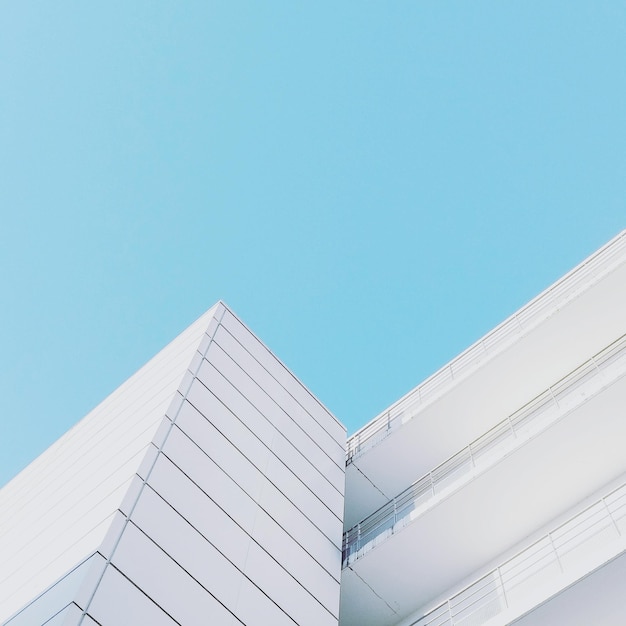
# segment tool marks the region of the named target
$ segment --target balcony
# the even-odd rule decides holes
[[[624,536],[626,529],[626,482],[539,539],[452,596],[415,621],[410,621],[406,626],[477,626],[481,624],[502,624],[518,617],[605,563],[626,551]]]
[[[450,589],[508,552],[524,538],[534,535],[626,471],[623,443],[626,439],[626,425],[621,408],[626,399],[626,337],[621,337],[531,400],[495,425],[424,476],[345,533],[340,622],[344,626],[408,626],[403,620],[422,607],[439,602],[443,590]]]
[[[416,477],[423,475],[485,432],[494,424],[542,392],[554,381],[560,379],[580,363],[626,332],[626,289],[626,231],[540,296],[360,431],[349,440],[346,486],[345,529],[350,528],[387,503],[397,494],[404,491]]]
[[[389,537],[403,529],[409,523],[452,491],[459,488],[480,473],[486,471],[506,455],[521,446],[586,400],[626,373],[626,334],[585,362],[524,406],[504,419],[477,439],[419,479],[408,488],[345,533],[343,541],[343,567],[347,566]]]
[[[372,420],[348,439],[347,444],[346,460],[348,464],[414,417],[421,407],[442,394],[456,381],[489,357],[499,352],[519,336],[549,317],[567,302],[585,290],[625,260],[626,244],[626,231],[623,231],[603,247],[530,302],[389,408]]]

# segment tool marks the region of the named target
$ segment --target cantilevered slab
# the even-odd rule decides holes
[[[430,379],[389,410],[392,421],[386,428],[385,413],[348,440],[349,455],[346,476],[347,491],[351,494],[346,503],[345,526],[349,528],[380,506],[381,493],[390,498],[404,489],[412,482],[535,396],[553,382],[626,331],[626,235],[623,233],[528,305],[534,312],[532,316],[526,314],[526,306],[504,323],[506,333],[497,329],[472,347],[471,359],[463,355],[435,375],[438,381],[435,391]],[[372,426],[381,429],[369,437]],[[585,278],[575,283],[581,271]]]

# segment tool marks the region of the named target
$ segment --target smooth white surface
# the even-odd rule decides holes
[[[346,429],[296,377],[271,352],[268,348],[257,339],[250,330],[245,327],[230,311],[226,311],[221,323],[263,367],[268,370],[271,374],[297,401],[336,441],[341,442],[345,441],[346,435]]]
[[[264,359],[263,364],[218,322],[227,311],[219,305],[212,328],[235,358],[211,341],[199,342],[201,352],[191,354],[188,368],[139,465],[102,549],[111,556],[111,563],[93,599],[96,611],[105,612],[101,593],[109,594],[104,585],[122,584],[109,570],[121,572],[143,595],[134,594],[137,615],[150,611],[146,598],[180,624],[300,624],[304,626],[331,626],[338,623],[340,551],[342,529],[341,510],[343,469],[330,457],[343,455],[343,431],[335,421],[260,343],[253,349],[254,337],[230,315],[234,333],[245,333],[246,345]],[[333,469],[333,485],[318,471],[310,472],[304,455],[310,450]],[[306,451],[298,451],[296,442],[288,442],[290,435],[307,445]],[[204,358],[206,352],[219,355],[212,366]],[[267,419],[254,403],[260,402],[273,418]],[[322,424],[339,436],[334,439]],[[279,379],[292,387],[285,389]]]
[[[626,230],[615,237],[482,338],[355,433],[347,443],[348,459],[358,456],[385,437],[408,419],[413,417],[421,404],[447,392],[456,378],[463,378],[467,370],[474,369],[491,356],[506,348],[522,334],[531,328],[540,325],[556,311],[585,291],[588,287],[609,274],[626,261]]]
[[[444,393],[421,406],[381,441],[360,455],[346,469],[346,487],[350,495],[346,500],[345,525],[349,528],[381,505],[381,491],[389,499],[404,489],[414,480],[437,465],[578,365],[626,332],[626,262],[591,286],[584,292],[555,311],[539,325],[530,329],[501,351],[452,381]]]
[[[103,539],[112,515],[124,496],[127,486],[143,456],[143,452],[151,440],[208,325],[214,310],[210,310],[164,349],[0,491],[0,622],[5,619],[63,575],[83,558],[96,550]]]
[[[345,461],[345,446],[336,439],[305,410],[299,402],[272,376],[270,372],[253,357],[222,325],[216,333],[214,346],[207,353],[208,360],[212,362],[213,351],[217,350],[217,346],[243,369],[246,373],[282,410],[291,420],[311,437],[335,462],[338,466],[342,467]]]
[[[76,567],[38,598],[6,622],[6,626],[31,626],[45,623],[60,612],[71,614],[70,606],[81,586],[89,568],[93,563],[93,556]]]
[[[342,596],[342,624],[359,626],[391,624],[396,622],[355,621],[353,616],[370,602],[377,606],[381,598],[398,613],[396,621],[442,594],[447,595],[455,585],[561,514],[626,471],[626,458],[623,453],[623,443],[626,439],[626,424],[620,409],[626,397],[626,377],[621,379],[493,466],[441,500],[396,534],[383,541],[353,564],[352,568],[366,583],[371,591],[356,597]],[[388,577],[389,568],[399,575]]]
[[[268,450],[272,450],[281,461],[327,503],[337,515],[343,515],[343,479],[333,470],[334,483],[329,480],[328,475],[320,471],[305,454],[276,429],[268,419],[248,407],[250,406],[214,368],[207,364],[203,374],[203,384],[197,381],[192,385],[187,400],[198,410],[206,416],[210,416],[212,423],[226,436],[232,441],[237,441],[239,446],[246,449],[253,447],[257,438]],[[239,419],[238,415],[246,416],[245,420]],[[213,394],[207,387],[214,389]]]
[[[141,591],[113,567],[108,567],[92,601],[89,608],[89,614],[103,626],[136,626],[140,625],[161,626],[176,626],[176,623]]]
[[[232,611],[236,606],[241,571],[204,536],[200,533],[163,500],[150,490],[146,488],[133,514],[132,521],[193,578],[203,586],[217,599]],[[237,537],[233,536],[230,541],[236,541]],[[125,532],[130,532],[130,526]]]
[[[87,550],[99,550],[97,567],[90,568],[65,595],[62,582],[52,588],[57,612],[72,601],[85,610],[84,626],[93,621],[106,626],[146,624],[225,625],[235,624],[332,626],[338,623],[343,503],[345,429],[221,303],[212,309],[51,449],[49,471],[43,478],[38,474],[47,468],[38,461],[3,492],[24,515],[43,506],[48,512],[47,525],[24,518],[24,536],[31,539],[4,560],[5,580],[29,562],[37,570],[20,585],[26,601],[43,582],[58,579]]]
[[[242,568],[245,562],[252,526],[253,514],[246,525],[246,515],[239,516],[237,522],[175,466],[163,456],[156,465],[150,484],[142,496],[141,507],[145,498],[150,499],[150,491],[153,490],[166,501],[196,529],[205,536],[238,567]],[[138,506],[137,516],[142,512]]]
[[[44,626],[78,626],[82,613],[82,612],[76,604],[72,603],[59,613],[49,620],[45,622]],[[90,626],[88,622],[84,626]]]
[[[463,488],[464,483],[471,480],[497,462],[538,436],[581,404],[606,391],[608,386],[626,373],[626,337],[623,337],[583,364],[547,390],[535,401],[515,412],[511,421],[505,420],[443,464],[422,478],[407,492],[400,494],[372,516],[363,520],[349,531],[344,538],[345,559],[349,564],[368,550],[368,546],[378,545],[388,535],[399,531],[416,516],[440,500],[444,493]]]
[[[229,476],[234,477],[244,467],[252,477],[260,475],[265,477],[264,482],[268,482],[281,492],[303,512],[327,537],[336,537],[341,535],[343,525],[341,518],[332,513],[319,497],[311,491],[306,483],[299,479],[269,450],[256,438],[246,438],[242,441],[230,441],[202,415],[187,405],[191,409],[179,414],[175,426],[180,429],[212,458]],[[244,483],[238,482],[243,488]]]
[[[135,584],[179,623],[191,626],[213,623],[219,624],[231,622],[232,616],[222,604],[185,570],[161,547],[157,545],[132,524],[128,524],[111,562]],[[213,582],[222,574],[226,575],[226,570],[221,568],[217,570],[208,568],[210,575],[214,577]],[[185,550],[183,543],[184,535],[177,546],[179,550]],[[203,544],[199,541],[196,546]]]
[[[212,354],[212,361],[203,363],[198,376],[235,414],[241,415],[245,424],[259,415],[267,419],[274,428],[278,430],[336,486],[343,482],[344,468],[340,466],[320,447],[318,443],[290,419],[262,389],[257,385],[218,348]],[[215,380],[211,365],[223,374],[222,380]],[[227,380],[229,384],[223,384],[223,379]]]
[[[562,408],[566,406],[573,410],[547,429],[535,432],[525,445],[511,449],[489,470],[472,469],[466,483],[437,485],[431,507],[410,513],[414,520],[387,539],[382,533],[376,545],[342,573],[341,626],[404,626],[455,593],[519,549],[519,544],[550,524],[626,471],[623,443],[626,439],[622,407],[626,398],[626,383],[624,377],[610,384],[607,372],[600,372],[596,381],[585,371],[584,384],[564,396],[555,385],[554,394]],[[448,382],[418,406],[397,419],[391,427],[354,456],[346,473],[346,527],[350,527],[530,400],[626,332],[626,256],[623,251],[611,261],[609,270],[588,281],[584,289],[569,294],[534,321],[502,341],[497,351],[487,351],[468,368],[450,369]],[[544,624],[569,623],[567,610],[562,618],[555,610]],[[481,624],[478,614],[466,623]],[[588,614],[588,623],[601,623]]]
[[[552,626],[556,624],[566,624],[570,626],[588,626],[594,624],[605,626],[623,626],[626,614],[626,594],[624,594],[624,580],[626,580],[626,554],[622,555],[580,580],[523,617],[513,622],[517,626]],[[497,626],[495,621],[488,626]]]

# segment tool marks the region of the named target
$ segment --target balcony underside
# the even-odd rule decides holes
[[[626,578],[626,553],[622,554],[579,580],[519,619],[511,622],[517,626],[553,626],[557,624],[567,624],[567,626],[587,626],[597,624],[604,626],[623,626],[626,614],[626,594],[624,594],[624,582]],[[490,626],[506,623],[501,620],[495,621]]]
[[[394,428],[375,445],[355,457],[347,466],[345,491],[351,495],[346,501],[345,528],[350,528],[404,489],[418,476],[422,475],[477,437],[616,338],[626,332],[626,317],[622,314],[626,307],[626,264],[624,264],[551,315],[548,319],[521,335],[510,345],[452,383],[442,396],[419,408],[416,414],[407,414],[405,423]]]
[[[548,429],[448,496],[417,517],[404,528],[358,558],[342,575],[341,626],[391,626],[407,615],[435,600],[444,592],[500,556],[619,475],[626,471],[626,457],[623,453],[623,442],[626,437],[626,421],[620,408],[626,399],[626,378],[622,378],[574,410]]]

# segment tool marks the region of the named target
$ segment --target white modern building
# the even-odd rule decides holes
[[[336,626],[339,613],[345,448],[345,429],[223,304],[219,302],[0,491],[0,623],[12,626],[107,626],[237,625],[244,624]]]
[[[0,491],[0,624],[7,626],[243,625],[378,626],[626,624],[626,451],[626,230],[346,441],[345,429],[222,302],[217,304]]]

